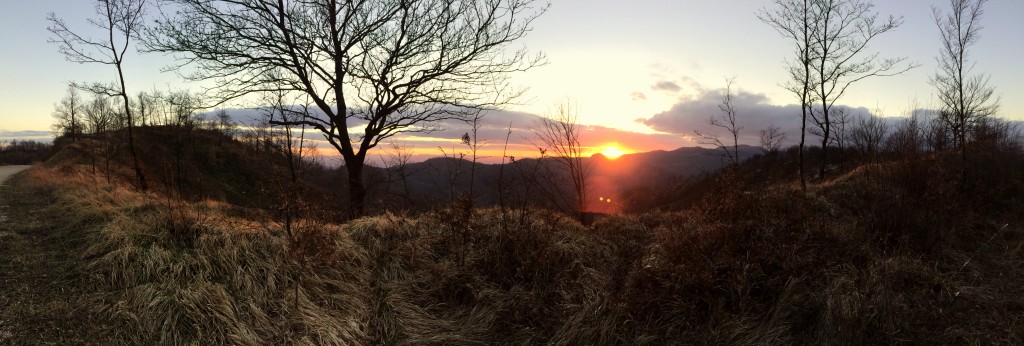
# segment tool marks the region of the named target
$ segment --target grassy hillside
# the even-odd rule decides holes
[[[610,216],[587,227],[559,214],[537,210],[487,210],[442,209],[416,216],[383,215],[335,225],[312,218],[297,221],[290,236],[270,213],[239,212],[236,206],[210,200],[189,203],[155,192],[143,194],[116,180],[109,184],[86,164],[76,164],[60,153],[50,164],[27,171],[0,194],[10,220],[0,225],[0,261],[6,289],[0,291],[0,305],[13,307],[0,312],[0,342],[54,341],[135,344],[540,344],[840,344],[939,343],[1024,344],[1024,299],[1018,292],[1024,281],[1024,180],[1020,154],[977,155],[970,185],[962,183],[955,158],[934,155],[887,160],[838,172],[834,178],[816,181],[805,195],[790,179],[770,182],[758,178],[758,162],[709,178],[681,209],[669,212]]]

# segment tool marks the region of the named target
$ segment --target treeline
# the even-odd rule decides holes
[[[0,164],[7,164],[24,165],[43,160],[51,154],[53,150],[53,143],[42,142],[31,140],[15,140],[8,141],[0,141]]]
[[[57,135],[72,138],[84,135],[93,135],[125,129],[132,123],[136,126],[143,127],[147,126],[200,127],[220,130],[228,134],[235,135],[238,126],[224,110],[211,115],[200,112],[205,109],[201,96],[185,90],[158,91],[141,92],[130,98],[127,109],[131,110],[135,119],[130,122],[126,113],[122,98],[110,96],[106,94],[87,92],[84,97],[76,86],[69,86],[64,98],[55,105],[53,130]]]
[[[832,127],[829,149],[831,159],[823,164],[821,146],[809,146],[805,148],[805,159],[801,163],[799,146],[795,146],[775,152],[767,151],[728,169],[722,174],[704,174],[659,187],[640,186],[623,191],[622,201],[627,212],[641,213],[656,210],[676,210],[696,207],[715,194],[751,191],[794,182],[794,174],[802,164],[813,167],[823,165],[829,178],[816,174],[808,176],[811,186],[831,184],[853,171],[879,166],[886,167],[897,167],[905,173],[904,183],[917,186],[928,180],[926,175],[936,173],[923,168],[935,165],[942,167],[942,171],[955,177],[953,185],[922,187],[921,193],[928,194],[943,189],[955,190],[958,199],[987,190],[1002,188],[996,182],[1020,176],[1016,168],[1024,155],[1024,123],[992,117],[980,118],[967,129],[963,147],[959,146],[958,137],[950,128],[947,122],[936,112],[917,110],[905,117],[885,118],[873,115],[841,117],[844,121]]]
[[[346,189],[346,210],[350,218],[364,215],[374,204],[412,206],[407,158],[389,158],[384,174],[367,163],[381,152],[380,146],[401,133],[437,130],[443,121],[462,120],[475,128],[462,138],[466,149],[443,153],[452,167],[440,169],[438,186],[447,186],[448,204],[454,204],[461,193],[469,196],[470,207],[483,184],[497,184],[497,203],[505,206],[507,187],[533,188],[543,171],[528,169],[533,177],[512,181],[503,167],[495,183],[477,181],[476,125],[485,112],[511,104],[519,94],[506,89],[504,82],[511,74],[543,64],[543,57],[532,58],[523,51],[499,60],[502,50],[527,35],[531,22],[543,14],[528,1],[470,1],[459,9],[421,2],[431,16],[414,16],[403,2],[338,4],[339,10],[360,19],[335,23],[341,31],[365,32],[342,44],[320,35],[320,24],[337,20],[311,3],[302,3],[289,10],[239,3],[180,2],[183,12],[162,13],[143,34],[128,28],[151,20],[144,1],[108,3],[97,14],[112,36],[122,36],[126,44],[102,48],[116,51],[140,43],[143,52],[171,53],[182,59],[179,67],[195,68],[186,78],[193,81],[219,81],[207,94],[214,105],[243,97],[266,94],[262,105],[252,107],[267,109],[264,124],[241,131],[224,112],[201,118],[196,117],[205,102],[187,91],[129,92],[124,85],[75,85],[91,93],[88,101],[71,90],[55,111],[55,131],[73,139],[81,136],[123,132],[141,190],[147,186],[132,139],[132,129],[164,125],[176,130],[169,159],[180,169],[184,151],[197,150],[189,139],[191,128],[208,128],[239,137],[254,149],[284,157],[288,186],[300,181],[302,157],[317,150],[306,150],[305,130],[327,139],[333,151],[344,159],[345,173],[335,175]],[[808,178],[823,180],[833,163],[844,169],[850,159],[870,162],[894,153],[960,151],[964,173],[968,168],[969,143],[1014,143],[1014,126],[993,118],[998,107],[984,73],[952,74],[950,67],[973,67],[966,54],[977,42],[983,0],[956,0],[948,14],[935,7],[935,20],[944,42],[939,58],[940,68],[931,79],[942,103],[935,117],[914,116],[893,125],[877,118],[858,118],[842,106],[846,89],[866,79],[898,75],[919,66],[903,57],[887,57],[868,48],[876,38],[903,25],[902,17],[880,17],[870,1],[778,0],[757,15],[794,45],[784,66],[791,78],[782,83],[801,104],[799,143],[799,176],[805,192]],[[560,119],[554,114],[548,127],[555,130],[540,150],[562,166],[549,175],[569,177],[572,189],[535,190],[552,196],[565,211],[581,213],[587,210],[589,178],[574,119]],[[696,133],[709,143],[722,148],[733,165],[739,164],[738,140],[745,109],[733,107],[731,81],[720,109],[726,114],[708,120],[720,133]],[[109,61],[88,60],[81,47],[91,47],[53,14],[50,29],[62,52],[72,61],[114,65],[122,78],[120,55]],[[785,135],[774,124],[760,133],[765,153],[775,153]],[[418,40],[405,40],[408,22],[422,28],[451,26],[451,30],[422,32]],[[243,35],[222,18],[253,24],[258,30]],[[810,136],[818,136],[816,158],[803,154]],[[817,177],[809,176],[806,160],[818,160]],[[106,157],[122,149],[108,139]],[[967,42],[949,42],[954,33],[966,34]],[[384,185],[384,197],[374,198],[374,185]],[[371,28],[347,27],[365,22],[381,23]],[[469,180],[465,191],[454,188],[460,180]],[[503,155],[510,167],[526,167]],[[182,28],[208,27],[209,31],[193,32]],[[407,61],[430,61],[438,64],[403,64]],[[133,16],[110,17],[123,11]],[[476,21],[481,16],[496,20]]]
[[[994,150],[1010,152],[1018,152],[1024,149],[1024,130],[1019,123],[995,117],[979,117],[963,130],[956,130],[942,113],[917,109],[907,116],[898,118],[882,118],[876,115],[860,116],[848,116],[841,111],[830,130],[829,149],[836,151],[836,164],[841,169],[849,164],[870,163],[883,158],[897,158],[932,153],[939,153],[953,150],[960,151],[962,140],[967,152],[975,151],[979,153]]]

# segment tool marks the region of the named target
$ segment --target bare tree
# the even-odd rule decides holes
[[[162,144],[172,150],[173,156],[173,166],[163,170],[164,181],[171,190],[181,195],[185,194],[188,181],[185,170],[187,154],[195,149],[195,143],[193,139],[195,134],[194,127],[197,114],[202,108],[202,101],[201,97],[186,90],[171,90],[163,93],[159,101],[164,123],[169,129],[172,136]]]
[[[851,110],[845,107],[835,109],[834,118],[834,126],[832,126],[832,143],[838,148],[838,157],[840,169],[844,169],[845,165],[845,152],[849,144],[850,138],[850,132],[847,128],[852,127],[853,117]]]
[[[441,163],[443,167],[434,167],[446,178],[448,197],[448,205],[455,208],[459,195],[457,189],[459,179],[463,172],[463,166],[466,154],[456,150],[454,146],[449,150],[439,146],[438,149],[441,152],[443,159]],[[468,138],[464,136],[462,139],[464,143],[468,141]],[[442,168],[445,171],[441,172]]]
[[[310,164],[307,160],[311,147],[306,140],[306,125],[291,125],[295,120],[304,118],[310,110],[307,100],[298,99],[303,97],[281,90],[273,90],[262,94],[262,105],[258,108],[263,118],[260,123],[267,128],[264,141],[270,150],[274,150],[275,157],[283,157],[286,161],[284,173],[277,176],[270,189],[277,198],[277,208],[280,213],[278,222],[284,230],[289,241],[288,252],[290,258],[296,261],[299,267],[294,273],[293,301],[297,308],[300,303],[300,291],[310,258],[324,255],[324,249],[310,243],[310,239],[322,236],[316,222],[304,217],[309,215],[302,178],[306,176],[307,168]],[[228,134],[230,119],[226,111],[222,109],[216,113],[211,121],[218,128]]]
[[[994,88],[989,85],[989,75],[973,74],[974,63],[969,62],[970,48],[978,43],[982,27],[980,20],[984,12],[983,7],[987,0],[950,0],[951,12],[945,15],[938,7],[933,7],[933,18],[940,32],[942,40],[942,50],[937,59],[939,69],[931,79],[931,84],[935,87],[942,106],[940,117],[952,132],[954,145],[958,147],[966,167],[967,154],[966,143],[971,128],[987,117],[996,113],[998,109],[998,100],[992,100]]]
[[[168,91],[161,100],[165,108],[165,124],[181,130],[190,130],[195,126],[196,116],[197,112],[203,108],[203,101],[199,95],[192,93],[187,90],[178,90],[176,91]]]
[[[514,156],[508,156],[508,145],[512,132],[512,123],[510,120],[507,130],[502,152],[502,158],[497,179],[496,186],[498,194],[498,199],[499,205],[503,213],[504,213],[506,206],[506,190],[505,175],[506,163],[514,163],[515,159]]]
[[[869,43],[876,37],[899,27],[903,22],[902,17],[890,17],[880,20],[870,0],[818,0],[812,2],[812,13],[816,23],[812,36],[814,58],[813,63],[815,75],[813,94],[820,106],[811,113],[811,118],[822,132],[822,163],[818,175],[824,177],[833,122],[831,113],[835,106],[851,85],[871,77],[899,75],[919,65],[906,63],[906,58],[880,58],[879,53],[871,53],[867,51]]]
[[[818,27],[818,18],[814,14],[812,4],[813,0],[775,0],[775,10],[764,9],[758,15],[759,19],[769,25],[794,44],[795,48],[792,60],[786,59],[786,69],[790,78],[783,86],[798,97],[801,107],[801,130],[799,146],[799,172],[802,190],[806,192],[805,153],[805,144],[807,131],[806,127],[811,106],[814,101],[813,86],[816,82],[813,73],[813,63],[817,53],[813,38]]]
[[[927,124],[927,142],[929,150],[936,152],[944,151],[950,148],[953,141],[953,135],[950,127],[944,119],[948,117],[942,111],[939,111],[938,116],[932,117]]]
[[[388,170],[389,182],[396,180],[398,181],[402,190],[400,196],[406,208],[414,208],[415,206],[409,185],[409,178],[414,173],[410,164],[413,152],[411,148],[397,143],[391,143],[388,149],[389,152],[387,158],[381,158]],[[390,189],[386,192],[390,193]]]
[[[222,109],[215,113],[215,119],[217,130],[229,137],[234,137],[236,132],[237,124],[233,122],[230,116],[226,110]]]
[[[51,25],[47,28],[54,36],[50,41],[58,45],[61,53],[70,61],[80,63],[92,63],[116,66],[119,81],[109,85],[97,83],[84,87],[95,93],[101,93],[109,96],[122,98],[125,116],[127,120],[128,144],[133,164],[133,168],[141,190],[145,191],[148,187],[137,156],[134,144],[133,121],[129,97],[126,91],[123,69],[124,58],[131,44],[133,37],[139,33],[145,16],[146,0],[96,0],[95,10],[98,18],[89,19],[89,23],[105,32],[106,38],[95,40],[81,35],[71,30],[64,21],[51,12],[47,17]]]
[[[294,244],[296,237],[293,231],[293,224],[298,215],[301,202],[301,188],[299,179],[302,174],[306,127],[293,128],[289,120],[302,118],[309,110],[309,106],[302,106],[295,110],[289,104],[288,93],[279,90],[265,93],[264,98],[265,106],[261,107],[261,111],[266,119],[265,123],[270,125],[270,138],[274,142],[274,146],[287,161],[287,182],[279,194],[284,196],[281,208],[283,212],[284,219],[282,223],[289,238]],[[227,116],[226,111],[221,110],[217,118],[225,123]],[[281,123],[280,128],[276,129],[271,125],[277,123]],[[299,133],[297,137],[295,133],[297,129]]]
[[[543,62],[543,56],[531,57],[523,50],[507,53],[505,48],[527,35],[534,20],[547,9],[532,0],[469,0],[465,1],[421,0],[344,1],[329,0],[285,1],[240,0],[236,1],[168,0],[178,7],[173,15],[161,19],[147,37],[146,47],[152,51],[175,53],[197,72],[190,77],[195,80],[213,81],[216,87],[209,91],[223,101],[267,88],[266,71],[282,71],[271,84],[278,88],[306,93],[318,109],[300,122],[319,130],[344,159],[349,179],[349,214],[356,217],[363,213],[366,190],[361,177],[367,153],[385,139],[404,132],[427,132],[438,129],[439,120],[464,119],[478,109],[494,108],[509,101],[521,92],[507,87],[510,73],[527,70]],[[502,97],[493,96],[497,89]]]
[[[721,149],[725,152],[724,156],[729,160],[731,165],[735,166],[739,164],[738,145],[738,132],[744,128],[737,126],[737,112],[733,103],[732,85],[734,81],[733,79],[727,79],[725,92],[721,104],[718,106],[722,113],[716,116],[715,115],[708,117],[708,124],[725,130],[732,137],[731,150],[718,134],[710,133],[706,132],[694,131],[698,138],[698,142],[702,144],[713,145]]]
[[[474,192],[477,162],[479,158],[479,146],[483,143],[479,138],[479,131],[485,112],[479,111],[470,116],[467,122],[470,126],[470,131],[463,136],[463,143],[469,147],[471,159],[470,173],[469,192],[470,206],[475,202],[475,194]]]
[[[53,128],[55,132],[59,135],[67,136],[73,140],[82,132],[82,115],[85,105],[77,91],[73,86],[69,86],[66,95],[60,102],[55,105],[55,109],[52,115],[55,121]]]
[[[887,137],[885,142],[887,149],[891,152],[899,155],[904,158],[916,158],[923,151],[925,144],[925,132],[923,114],[922,110],[914,106],[909,111],[909,116],[900,121],[895,125],[891,134]]]
[[[90,158],[92,162],[93,170],[94,175],[96,172],[96,156],[103,155],[106,175],[108,183],[112,181],[112,177],[110,173],[110,163],[117,150],[117,143],[110,139],[113,137],[111,131],[117,130],[117,113],[110,97],[104,94],[92,94],[92,99],[87,103],[83,109],[84,121],[85,128],[92,137],[98,139],[102,145],[100,148],[90,147]]]
[[[767,128],[760,130],[760,143],[763,154],[768,155],[775,155],[779,152],[782,143],[786,138],[786,134],[782,131],[780,127],[774,124],[770,124]]]
[[[137,108],[137,112],[133,114],[138,121],[139,126],[147,126],[151,120],[151,115],[154,111],[156,99],[152,96],[141,90],[136,97],[135,104]]]
[[[582,127],[579,122],[578,106],[567,101],[557,105],[554,113],[542,118],[540,124],[535,130],[535,134],[540,143],[541,157],[546,153],[551,153],[554,159],[567,171],[572,182],[575,194],[575,206],[578,217],[582,222],[587,206],[587,182],[593,168],[584,158],[584,148],[581,143]]]
[[[109,98],[105,95],[99,94],[93,94],[93,98],[86,106],[84,110],[85,122],[86,128],[90,134],[96,135],[113,129],[114,123],[115,112]]]
[[[889,127],[884,120],[875,115],[869,115],[865,117],[858,118],[851,132],[850,137],[851,143],[854,148],[863,155],[868,157],[869,162],[873,162],[881,151],[881,146],[886,137]]]

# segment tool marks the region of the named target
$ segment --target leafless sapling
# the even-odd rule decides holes
[[[805,152],[808,119],[814,99],[813,87],[816,83],[813,71],[813,63],[818,53],[814,40],[815,33],[819,26],[819,18],[815,15],[812,3],[816,0],[775,0],[775,9],[764,9],[758,14],[758,18],[763,22],[771,26],[794,45],[794,50],[791,57],[786,59],[785,68],[789,76],[788,81],[783,84],[784,88],[796,95],[800,101],[801,111],[801,128],[799,146],[799,173],[802,191],[807,192],[806,177]]]
[[[834,111],[834,125],[831,127],[833,132],[831,142],[835,145],[837,149],[839,165],[841,170],[845,168],[845,153],[849,144],[850,138],[850,133],[849,128],[852,127],[853,117],[851,109],[847,108],[836,108]]]
[[[881,151],[884,141],[889,130],[889,126],[883,119],[876,115],[872,114],[858,118],[855,123],[850,135],[850,140],[853,147],[862,155],[866,156],[869,162],[873,162]],[[877,110],[875,113],[880,114]]]
[[[82,114],[86,105],[79,94],[77,89],[70,85],[65,96],[60,102],[56,104],[53,114],[54,122],[53,129],[58,136],[66,136],[74,142],[82,131]]]
[[[413,152],[411,148],[407,146],[393,142],[389,145],[387,157],[383,159],[388,170],[389,176],[388,181],[397,181],[401,191],[399,195],[405,208],[415,208],[415,203],[413,199],[409,184],[409,179],[414,172],[410,164]]]
[[[731,138],[731,143],[724,142],[719,134],[706,132],[694,131],[699,143],[708,145],[712,145],[723,150],[724,155],[732,166],[739,165],[738,140],[738,136],[743,127],[738,126],[737,119],[737,111],[733,102],[732,86],[734,79],[727,79],[725,92],[722,97],[722,101],[718,107],[721,112],[720,114],[709,116],[707,123],[711,126],[720,128],[726,131]]]
[[[778,125],[770,124],[767,128],[760,130],[760,139],[761,149],[764,155],[777,155],[780,150],[782,143],[786,138],[786,135]]]
[[[933,18],[940,32],[942,44],[940,55],[936,59],[939,69],[931,79],[931,83],[937,90],[937,95],[941,104],[940,117],[953,135],[953,143],[960,151],[962,161],[966,170],[968,136],[972,127],[985,118],[996,113],[998,109],[998,100],[993,100],[994,89],[989,83],[989,76],[984,74],[974,74],[975,63],[969,60],[971,48],[977,44],[981,37],[980,32],[983,27],[980,21],[984,13],[983,7],[988,0],[950,0],[950,13],[944,13],[937,7],[933,7]]]
[[[141,191],[149,189],[136,152],[133,131],[133,117],[128,94],[126,90],[123,64],[125,56],[133,40],[139,33],[145,17],[146,0],[96,0],[95,11],[97,18],[88,19],[90,24],[104,31],[104,39],[93,39],[72,31],[67,24],[54,13],[49,13],[48,18],[50,25],[48,29],[53,35],[50,41],[58,45],[61,53],[70,61],[80,63],[91,63],[116,66],[118,81],[112,84],[95,83],[83,87],[93,92],[122,98],[124,114],[127,120],[128,144],[134,171]]]
[[[588,181],[593,168],[585,156],[585,149],[581,143],[583,127],[579,122],[579,113],[578,106],[568,101],[557,105],[553,114],[543,117],[535,130],[535,134],[539,142],[540,152],[549,152],[570,177],[575,195],[575,211],[580,219],[583,220],[587,205]]]
[[[868,52],[868,45],[880,35],[893,30],[903,24],[902,17],[889,16],[880,20],[871,0],[825,0],[811,2],[811,14],[814,19],[815,25],[812,31],[813,53],[812,65],[815,76],[813,80],[813,97],[819,104],[809,115],[822,134],[822,161],[818,176],[824,177],[828,158],[828,147],[831,141],[833,119],[831,114],[838,102],[852,85],[867,78],[898,75],[919,65],[907,62],[905,57],[889,58],[881,58],[879,54]]]

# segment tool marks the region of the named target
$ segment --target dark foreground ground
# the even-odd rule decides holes
[[[939,161],[926,159],[912,162],[866,165],[826,181],[815,182],[806,194],[793,184],[774,184],[744,191],[722,189],[709,200],[687,210],[607,217],[587,227],[556,213],[533,210],[441,210],[416,216],[382,215],[339,225],[299,219],[290,237],[273,215],[214,201],[188,203],[153,193],[141,194],[122,181],[109,184],[86,167],[56,163],[28,170],[0,189],[0,203],[7,218],[0,228],[0,344],[841,344],[1024,344],[1024,233],[1019,182],[1000,172],[996,187],[964,195]]]

